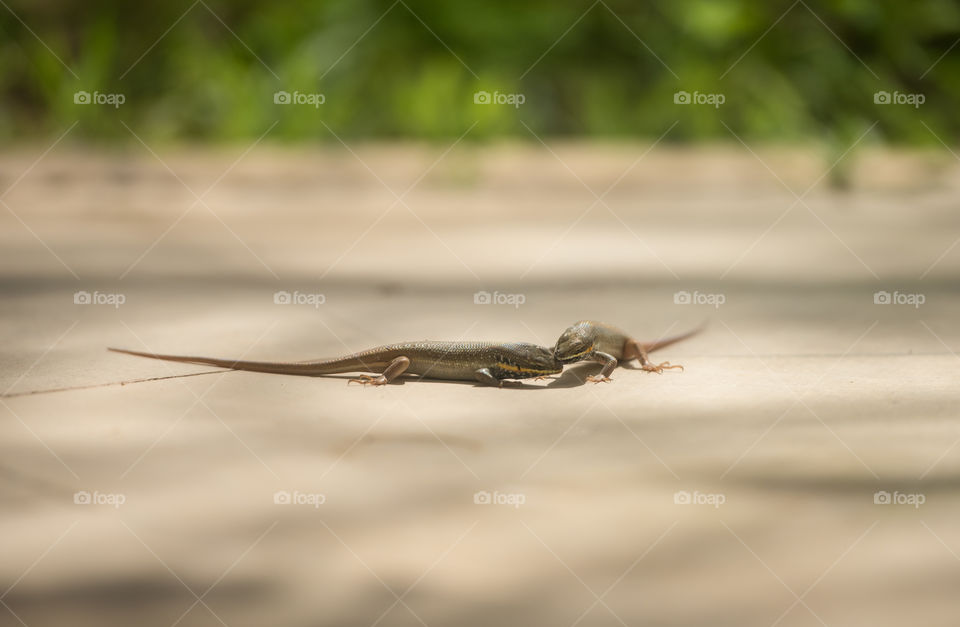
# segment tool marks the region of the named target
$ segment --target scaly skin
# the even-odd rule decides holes
[[[362,375],[348,381],[377,386],[386,384],[405,372],[435,379],[478,381],[501,388],[505,379],[522,379],[540,377],[561,372],[562,367],[550,349],[529,343],[465,342],[431,341],[426,340],[385,345],[334,359],[306,362],[261,362],[158,354],[111,348],[107,350],[150,358],[267,373],[312,376],[351,372],[372,372],[379,376]]]
[[[558,340],[555,349],[555,358],[564,365],[583,360],[595,361],[601,363],[603,367],[599,375],[591,375],[586,379],[595,383],[611,381],[610,376],[620,361],[640,360],[642,370],[660,373],[665,369],[684,368],[679,365],[670,365],[669,361],[654,365],[650,363],[648,353],[688,338],[700,332],[702,327],[684,334],[652,342],[643,343],[636,340],[620,329],[603,323],[592,321],[579,321],[564,331]]]

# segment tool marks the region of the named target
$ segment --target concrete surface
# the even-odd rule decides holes
[[[693,150],[650,146],[565,144],[543,146],[357,146],[322,149],[151,147],[162,162],[138,145],[121,152],[65,147],[25,146],[0,152],[1,469],[0,624],[51,625],[761,625],[955,625],[959,616],[960,552],[957,283],[960,272],[960,165],[947,151],[909,154],[867,149],[857,152],[848,191],[829,189],[828,164],[816,150],[728,147]],[[212,370],[106,353],[105,346],[246,358],[309,359],[404,339],[516,339],[552,344],[564,327],[581,318],[601,318],[649,339],[709,321],[708,332],[659,355],[687,369],[658,376],[620,368],[609,385],[582,384],[588,365],[517,391],[417,380],[370,390],[346,385],[344,377],[304,378],[245,373],[201,374]],[[520,306],[474,304],[479,290],[524,296]],[[323,304],[274,304],[282,290]],[[923,304],[874,304],[875,292],[915,301]],[[74,304],[77,292],[123,304]],[[678,292],[722,305],[676,304]]]

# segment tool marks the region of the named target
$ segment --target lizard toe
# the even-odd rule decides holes
[[[586,381],[597,383],[603,382],[608,384],[612,380],[611,378],[603,375],[589,375],[586,379]]]

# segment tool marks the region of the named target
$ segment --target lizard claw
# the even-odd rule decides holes
[[[590,375],[586,377],[586,381],[597,383],[603,382],[607,383],[611,381],[611,378],[603,375]]]
[[[387,384],[387,380],[382,376],[361,375],[360,377],[349,379],[347,383],[358,383],[362,385],[371,385],[378,386]]]
[[[662,374],[663,370],[668,369],[676,369],[678,368],[682,370],[684,369],[682,365],[671,365],[670,362],[663,362],[657,365],[647,364],[642,365],[642,370],[650,372],[654,372],[658,374]]]

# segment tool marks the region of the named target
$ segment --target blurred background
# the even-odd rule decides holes
[[[144,2],[132,10],[126,2],[37,1],[9,3],[0,16],[3,39],[0,49],[0,137],[19,140],[56,132],[65,121],[81,120],[75,136],[91,140],[130,139],[118,116],[145,138],[196,141],[254,139],[279,118],[271,138],[297,142],[332,141],[325,122],[346,138],[431,139],[456,137],[477,120],[471,139],[529,137],[520,119],[541,134],[618,139],[658,137],[667,124],[682,119],[669,141],[730,140],[727,130],[710,107],[675,108],[672,95],[679,90],[726,94],[722,119],[749,140],[848,143],[877,120],[876,140],[919,145],[936,143],[908,107],[875,107],[873,92],[924,93],[923,119],[937,135],[954,138],[959,128],[954,106],[960,95],[960,55],[950,54],[960,23],[960,7],[947,0],[912,3],[841,0],[821,2],[766,2],[762,0],[683,0],[676,2],[625,2],[618,0],[560,6],[550,2],[332,2],[294,1],[275,4],[250,1]],[[75,108],[72,95],[79,90],[126,96],[120,112],[101,107]],[[275,106],[272,95],[279,90],[327,96],[321,108]],[[521,108],[475,106],[473,94],[481,90],[526,96]]]
[[[0,625],[591,625],[957,625],[960,578],[960,425],[957,421],[960,282],[960,5],[952,1],[734,0],[519,2],[177,0],[165,2],[0,0],[0,508]],[[106,348],[296,362],[421,338],[528,341],[551,346],[564,328],[584,317],[615,324],[644,341],[708,324],[705,333],[653,356],[686,367],[658,376],[621,367],[608,385],[584,383],[599,368],[585,363],[516,391],[413,380],[373,389],[347,385],[344,377],[306,378],[230,372],[108,353]]]

